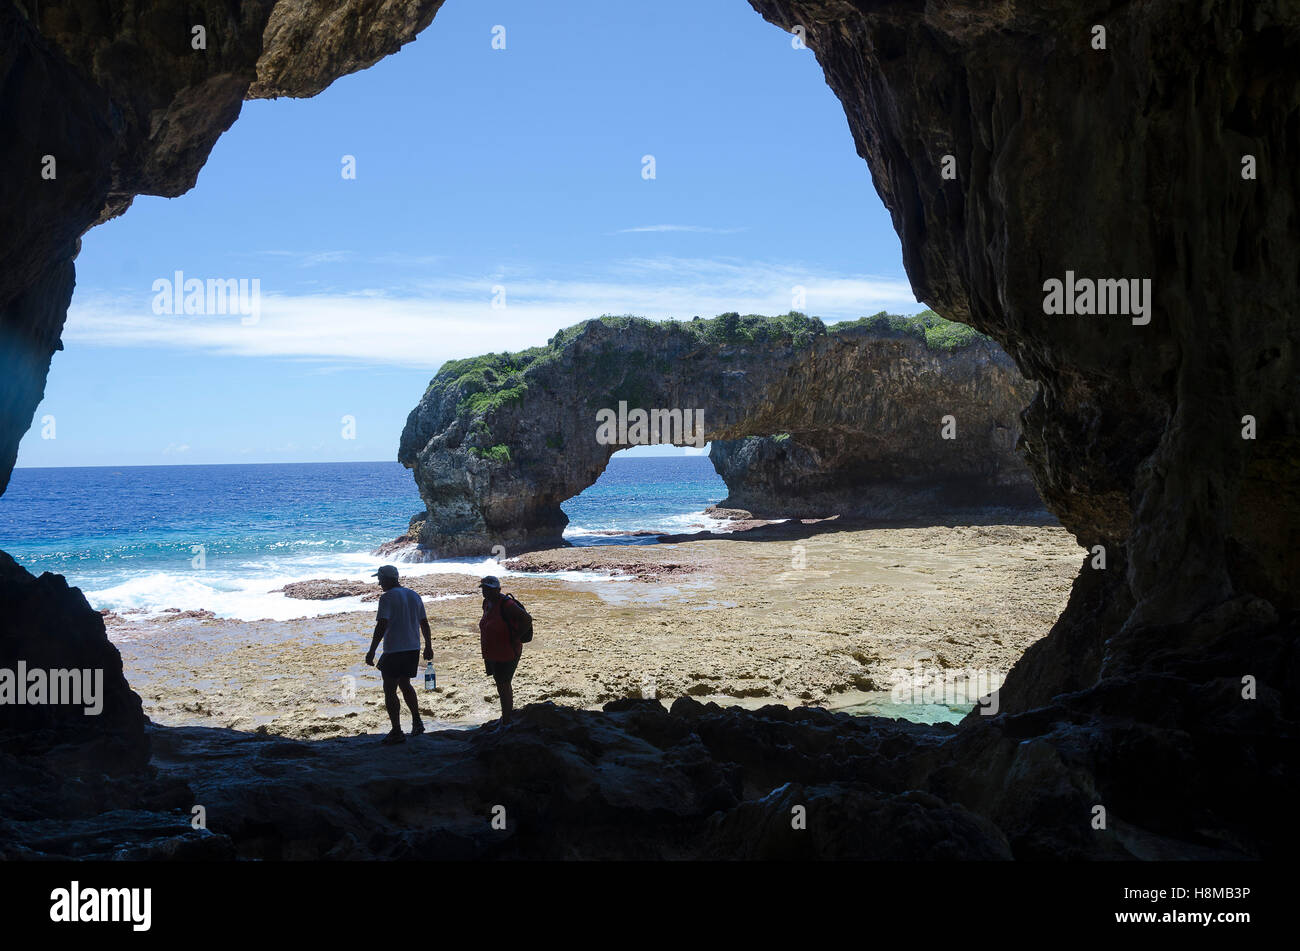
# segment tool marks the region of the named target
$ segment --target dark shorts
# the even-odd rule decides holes
[[[508,661],[500,661],[484,660],[487,675],[496,678],[503,678],[508,681],[512,679],[519,662],[519,659]]]
[[[416,677],[418,673],[420,657],[420,650],[394,652],[385,652],[379,659],[376,665],[386,679],[410,679]]]

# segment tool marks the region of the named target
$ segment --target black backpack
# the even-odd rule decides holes
[[[523,619],[517,627],[511,623],[504,609],[503,603],[502,616],[514,637],[523,643],[529,643],[533,638],[533,619],[521,602],[512,595],[503,595],[503,601],[511,601],[523,615]]]

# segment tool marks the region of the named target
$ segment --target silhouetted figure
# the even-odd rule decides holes
[[[432,660],[431,632],[422,598],[416,592],[399,584],[398,568],[384,564],[375,574],[383,591],[378,604],[377,620],[371,645],[365,659],[368,665],[375,665],[375,652],[382,639],[384,650],[377,666],[382,674],[386,708],[393,728],[381,741],[385,746],[405,741],[401,729],[399,690],[411,712],[413,720],[411,735],[418,735],[425,732],[418,706],[418,697],[411,680],[418,674],[420,657],[419,636],[422,631],[425,645],[424,660]]]
[[[500,699],[502,713],[501,726],[510,721],[513,709],[512,679],[522,654],[523,642],[516,632],[522,630],[527,620],[526,612],[511,595],[502,595],[499,580],[492,575],[481,579],[480,586],[483,597],[483,612],[479,623],[481,649],[487,674],[495,679]]]

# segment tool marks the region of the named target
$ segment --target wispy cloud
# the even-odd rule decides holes
[[[445,360],[496,350],[513,350],[545,343],[557,330],[605,313],[684,319],[727,312],[776,314],[798,309],[832,322],[886,309],[907,314],[919,310],[907,281],[895,278],[821,273],[795,265],[708,259],[638,258],[617,262],[587,276],[569,271],[564,279],[551,278],[526,268],[501,267],[486,275],[442,277],[385,289],[367,288],[334,293],[276,294],[263,281],[259,321],[245,326],[238,316],[188,316],[154,315],[148,286],[135,296],[77,295],[71,307],[63,338],[72,345],[175,348],[226,355],[307,358],[332,367],[359,363],[436,368]],[[504,307],[492,306],[500,288],[504,290]],[[801,288],[804,304],[796,306]]]
[[[369,263],[387,266],[408,267],[421,268],[439,266],[445,262],[445,257],[441,255],[425,255],[396,252],[388,252],[368,258]]]
[[[359,255],[349,250],[332,250],[314,251],[273,249],[257,251],[237,251],[232,253],[244,257],[274,258],[291,262],[305,268],[347,261],[354,264],[364,264],[403,268],[428,268],[444,264],[446,259],[444,255],[416,254],[393,251],[367,255]]]
[[[688,225],[660,224],[620,229],[614,233],[622,234],[635,233],[686,232],[717,234],[732,234],[742,232],[744,228],[718,228],[702,226]]]
[[[325,264],[342,262],[352,256],[352,252],[344,250],[317,251],[265,250],[254,254],[270,257],[287,258],[296,261],[301,267],[311,267]]]

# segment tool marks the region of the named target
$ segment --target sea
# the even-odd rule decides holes
[[[410,471],[395,462],[322,463],[15,469],[8,489],[0,499],[0,548],[33,573],[54,572],[82,590],[93,608],[154,614],[170,609],[210,610],[219,618],[278,620],[361,609],[360,597],[318,601],[293,600],[275,592],[289,582],[318,578],[366,578],[386,559],[372,553],[378,545],[404,533],[411,515],[423,509]],[[651,544],[654,537],[624,533],[702,531],[720,525],[703,511],[726,496],[725,485],[706,456],[614,457],[598,481],[562,506],[570,521],[564,537],[574,545]],[[476,576],[513,574],[490,559],[449,560],[400,566],[404,573],[462,572]],[[552,576],[600,580],[607,577],[589,573],[557,573]]]

